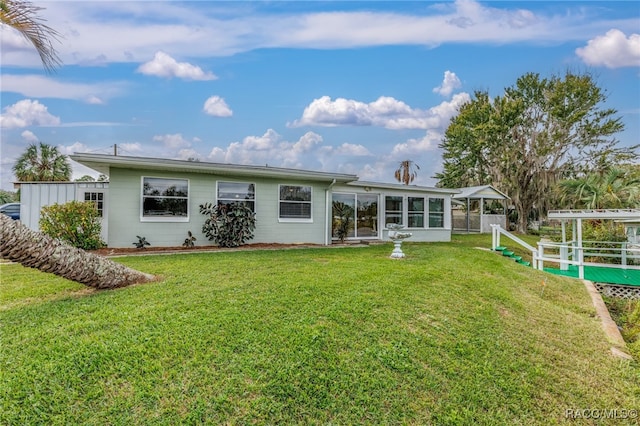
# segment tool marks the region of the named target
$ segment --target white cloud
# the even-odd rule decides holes
[[[314,100],[303,112],[302,118],[289,124],[290,127],[313,126],[335,127],[340,126],[367,126],[382,127],[395,130],[408,129],[424,129],[439,128],[446,124],[457,111],[460,105],[470,99],[468,94],[464,93],[455,94],[451,101],[443,103],[427,110],[413,109],[403,102],[390,97],[381,97],[370,103],[364,103],[360,101],[338,98],[334,102],[330,97],[326,96]]]
[[[457,1],[416,7],[413,12],[390,12],[383,7],[376,10],[376,2],[363,3],[360,9],[336,7],[334,11],[310,11],[278,13],[265,8],[253,9],[249,14],[245,5],[221,5],[214,2],[57,2],[46,10],[47,24],[63,33],[64,43],[55,44],[65,65],[123,62],[142,62],[155,55],[159,48],[171,52],[180,52],[181,57],[192,58],[230,55],[263,48],[344,48],[398,45],[436,46],[445,43],[477,43],[558,42],[584,40],[613,26],[627,32],[637,31],[637,20],[626,17],[618,19],[594,19],[594,14],[583,11],[597,8],[582,4],[557,8],[531,10],[512,6],[516,3],[495,3],[496,7],[470,0]],[[41,67],[40,60],[34,49],[12,30],[3,28],[1,43],[3,65]],[[152,72],[176,76],[181,64],[159,60]],[[213,75],[201,70],[200,77]],[[185,62],[188,69],[197,67]],[[179,71],[189,75],[194,71]]]
[[[33,125],[46,126],[58,126],[60,123],[60,118],[49,113],[46,106],[40,103],[37,100],[25,99],[4,108],[4,114],[0,115],[0,127],[5,128],[20,128]]]
[[[164,146],[170,149],[186,148],[191,147],[191,142],[183,138],[182,134],[178,133],[179,134],[174,134],[158,135],[153,137],[153,141],[162,142]]]
[[[175,77],[186,80],[192,80],[205,81],[218,79],[212,72],[204,72],[200,67],[184,62],[178,62],[173,58],[162,51],[158,51],[152,60],[143,64],[138,67],[137,71],[143,74],[156,76],[166,78],[171,78]]]
[[[58,146],[58,148],[61,154],[66,155],[71,155],[75,153],[81,153],[90,151],[90,148],[86,145],[80,142],[76,142],[71,145],[62,145]]]
[[[118,148],[123,152],[133,154],[142,153],[143,149],[141,144],[137,142],[133,143],[122,143],[118,144]]]
[[[394,158],[403,159],[408,155],[414,155],[418,153],[422,153],[432,151],[438,148],[438,145],[442,139],[443,134],[433,131],[428,131],[423,137],[415,139],[410,139],[403,143],[397,144],[394,147],[391,154]]]
[[[10,75],[2,74],[2,92],[10,92],[19,93],[24,96],[39,98],[50,98],[78,100],[90,104],[104,104],[106,100],[122,95],[127,91],[128,83],[122,82],[113,82],[89,84],[79,83],[61,82],[49,77],[34,75]]]
[[[202,157],[196,150],[189,148],[185,149],[181,149],[178,153],[177,158],[181,160],[186,160],[193,159],[200,160],[203,158]]]
[[[338,155],[343,157],[346,156],[371,156],[372,154],[367,148],[360,144],[343,143],[343,144],[336,147],[330,146],[325,146],[321,147],[319,151],[324,155]]]
[[[212,96],[206,100],[203,107],[204,112],[209,115],[217,117],[231,117],[233,113],[222,97],[216,96]]]
[[[439,86],[434,88],[432,91],[446,97],[450,96],[452,92],[456,89],[461,88],[462,84],[460,80],[455,73],[447,70],[444,74],[444,78],[442,84]]]
[[[39,140],[39,138],[32,132],[28,130],[26,130],[21,133],[22,138],[26,141],[31,143],[40,141]]]
[[[315,148],[322,144],[322,136],[312,132],[307,132],[296,141],[291,142],[283,140],[282,136],[272,129],[268,129],[262,136],[247,136],[242,141],[232,142],[226,147],[214,147],[210,152],[207,158],[211,161],[225,163],[260,165],[268,164],[274,166],[298,168],[306,164],[308,169],[310,163],[317,161]]]
[[[594,66],[604,66],[608,68],[633,67],[640,67],[640,34],[634,33],[627,38],[623,32],[617,29],[611,29],[604,35],[596,37],[588,41],[587,46],[576,49],[576,53],[586,64]]]

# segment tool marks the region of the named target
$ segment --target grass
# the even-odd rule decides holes
[[[640,366],[613,357],[584,287],[578,280],[543,274],[475,246],[490,247],[490,236],[454,236],[452,243],[403,244],[406,260],[389,260],[392,245],[350,248],[231,252],[121,258],[117,261],[164,278],[161,282],[108,291],[96,291],[16,265],[1,265],[0,310],[0,424],[172,425],[177,424],[472,424],[489,425],[577,423],[564,415],[568,409],[634,409],[640,406]]]

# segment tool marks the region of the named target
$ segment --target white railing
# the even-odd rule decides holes
[[[584,247],[585,241],[582,246],[578,246],[576,241],[564,242],[566,243],[542,242],[538,242],[538,269],[542,270],[544,266],[544,262],[550,262],[559,264],[560,270],[568,270],[570,265],[575,265],[578,269],[578,277],[584,279],[584,266],[592,266],[629,269],[640,269],[640,266],[629,264],[629,260],[640,260],[640,246],[630,244],[626,242],[586,242],[595,246]],[[614,263],[607,263],[588,261],[584,259],[599,258],[620,259]],[[602,245],[614,246],[615,247],[602,247]],[[594,245],[601,245],[600,247]]]
[[[537,267],[539,263],[538,258],[538,250],[521,239],[513,234],[504,229],[498,224],[491,224],[492,232],[492,250],[494,250],[500,246],[500,236],[503,235],[509,238],[513,241],[522,246],[531,252],[532,260],[532,264],[533,268],[542,269]]]

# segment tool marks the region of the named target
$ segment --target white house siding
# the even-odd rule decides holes
[[[21,222],[32,230],[39,231],[39,221],[42,207],[54,204],[61,204],[76,200],[76,183],[62,183],[57,182],[53,183],[20,183]]]
[[[328,184],[295,180],[244,177],[240,178],[200,173],[134,170],[115,168],[110,169],[110,194],[117,195],[108,205],[109,231],[108,241],[110,247],[132,247],[138,236],[144,237],[153,246],[181,246],[190,230],[197,239],[196,246],[213,245],[202,232],[202,226],[206,218],[199,211],[200,204],[216,201],[216,181],[255,183],[256,230],[250,243],[304,243],[323,244],[325,235],[325,190]],[[141,189],[143,176],[148,177],[188,179],[189,183],[189,217],[187,222],[149,222],[141,221]],[[282,222],[278,220],[279,204],[279,184],[312,186],[312,211],[313,221],[309,223]]]
[[[21,222],[33,230],[39,231],[39,223],[42,207],[57,204],[63,204],[72,201],[84,201],[83,195],[85,191],[105,192],[104,205],[108,205],[108,190],[109,184],[106,182],[27,182],[20,184]],[[106,230],[107,226],[103,219],[101,239],[106,240],[107,236]]]

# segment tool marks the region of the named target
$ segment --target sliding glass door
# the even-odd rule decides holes
[[[378,194],[332,193],[332,239],[357,238],[375,238],[379,236],[378,219]]]

